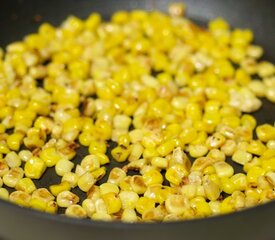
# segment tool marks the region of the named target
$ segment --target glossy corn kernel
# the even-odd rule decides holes
[[[1,186],[0,191],[0,199],[4,200],[8,200],[9,198],[9,193],[7,189],[6,188],[2,188]]]
[[[221,178],[226,177],[230,177],[234,174],[234,170],[232,166],[225,162],[217,162],[212,166],[214,166],[216,174]]]
[[[11,153],[10,151],[7,155],[6,153],[5,160],[6,162],[10,168],[16,167],[20,167],[21,163],[21,160],[19,156],[13,151]]]
[[[36,187],[33,181],[29,178],[24,178],[20,179],[17,183],[15,187],[16,190],[20,190],[30,194],[35,190],[36,190]]]
[[[130,153],[130,150],[129,149],[122,146],[118,146],[113,149],[112,148],[111,154],[115,161],[116,160],[118,162],[125,162],[127,159]]]
[[[144,183],[148,186],[158,184],[162,184],[163,180],[163,177],[161,173],[157,170],[151,169],[153,170],[150,170],[143,174]]]
[[[64,181],[69,183],[72,189],[73,188],[77,186],[77,184],[79,178],[77,174],[76,176],[76,174],[72,172],[67,172],[69,173],[65,173],[62,177],[61,181],[64,182]]]
[[[126,177],[126,173],[120,168],[116,167],[112,169],[109,175],[107,182],[119,185],[120,182]]]
[[[128,208],[124,209],[123,213],[122,214],[121,219],[123,222],[127,222],[131,223],[139,221],[138,220],[138,218],[135,210],[133,209],[126,209]]]
[[[117,185],[112,183],[105,183],[101,184],[99,188],[100,190],[100,194],[103,195],[111,192],[117,194],[119,193],[119,189]]]
[[[119,212],[122,206],[121,201],[117,194],[113,192],[109,192],[102,195],[102,198],[105,203],[107,209],[107,213],[109,214],[113,214]]]
[[[56,196],[61,192],[65,191],[69,191],[71,188],[70,184],[67,182],[64,181],[58,184],[51,185],[49,188],[51,192],[54,196]]]
[[[24,174],[24,170],[23,169],[19,167],[14,167],[16,168],[11,168],[2,178],[3,182],[6,186],[14,188],[19,181],[19,180],[23,178]]]
[[[176,185],[180,185],[180,183],[182,183],[184,177],[187,176],[188,172],[184,166],[179,164],[176,164],[167,169],[167,170],[165,174],[165,178],[172,184]]]
[[[238,163],[242,165],[243,165],[248,162],[252,160],[252,154],[248,152],[241,150],[236,150],[233,155],[232,158],[233,161]]]
[[[26,163],[24,169],[26,177],[33,179],[39,179],[45,171],[46,169],[46,165],[44,161],[40,158],[36,157],[31,157]]]
[[[12,202],[24,207],[28,207],[29,205],[29,203],[31,199],[31,195],[25,192],[18,190],[20,191],[15,191],[10,194],[9,199]]]
[[[144,194],[144,191],[145,193],[147,187],[142,176],[137,175],[133,175],[135,176],[130,177],[130,183],[128,187],[123,189],[126,190],[132,190],[138,194]],[[121,184],[124,182],[121,182],[120,186],[121,187],[122,187]],[[123,179],[126,180],[126,179],[127,178]]]
[[[146,211],[151,209],[155,207],[155,203],[154,200],[151,199],[146,197],[140,197],[137,202],[135,207],[137,212],[141,214],[142,214]]]
[[[256,132],[257,136],[261,141],[266,142],[270,140],[271,140],[275,139],[275,128],[272,126],[268,124],[264,124],[262,125],[261,125],[256,128]]]
[[[92,174],[91,172],[85,172],[83,175],[79,176],[79,178],[77,182],[78,187],[83,191],[86,192],[95,184],[96,180]]]
[[[58,161],[62,158],[61,154],[53,147],[49,147],[42,150],[39,155],[42,160],[44,161],[47,166],[47,167],[51,167],[55,166]]]

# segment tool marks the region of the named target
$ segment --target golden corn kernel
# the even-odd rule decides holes
[[[44,161],[40,158],[36,157],[31,157],[26,163],[24,169],[26,177],[34,179],[39,179],[45,171],[46,169],[46,165]]]
[[[79,197],[73,193],[69,191],[62,191],[64,192],[60,192],[57,196],[56,200],[59,207],[64,207],[68,208],[70,206],[79,202]]]
[[[33,181],[29,178],[24,178],[20,179],[17,183],[15,187],[16,190],[20,190],[30,194],[35,190],[36,190],[36,187]]]
[[[65,210],[65,215],[70,217],[81,218],[86,218],[87,214],[85,209],[79,205],[75,204],[71,205]]]
[[[70,183],[64,181],[58,184],[51,185],[49,188],[51,192],[54,196],[56,196],[60,193],[64,191],[69,191],[71,188]]]

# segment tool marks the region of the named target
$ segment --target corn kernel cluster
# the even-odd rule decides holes
[[[184,220],[234,212],[275,199],[275,126],[268,124],[257,125],[256,119],[250,114],[261,107],[263,97],[275,103],[275,67],[272,63],[261,60],[263,49],[253,44],[253,33],[246,29],[231,29],[226,21],[220,18],[210,21],[207,29],[198,26],[185,17],[185,5],[174,4],[169,7],[169,14],[136,10],[130,12],[120,11],[113,14],[109,22],[102,21],[100,14],[92,13],[85,21],[72,15],[57,28],[47,23],[41,25],[37,33],[28,35],[21,41],[9,44],[5,51],[0,52],[0,197],[25,207],[29,207],[49,213],[55,213],[62,207],[67,216],[97,220],[119,220],[127,222]],[[37,188],[34,180],[42,177],[47,168],[53,168],[62,181],[45,188]],[[74,161],[79,144],[88,148],[89,153],[78,165]],[[112,169],[105,184],[97,184],[106,174],[106,167],[112,159],[122,164]],[[227,162],[228,157],[243,167],[243,173],[235,173],[233,167]],[[71,190],[78,188],[87,195],[83,200]],[[112,155],[106,155],[110,140],[117,144],[110,151]],[[14,189],[11,193],[6,187]]]

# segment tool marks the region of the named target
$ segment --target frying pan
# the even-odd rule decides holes
[[[275,239],[275,202],[227,215],[181,222],[128,224],[116,222],[111,223],[74,219],[58,215],[52,215],[21,207],[0,200],[0,239],[9,240],[42,240],[46,239],[53,240],[73,240],[77,239],[82,240],[88,239],[103,240],[107,239],[118,240],[128,239],[135,240],[147,240],[151,239],[166,240],[170,238],[174,240],[185,239],[231,239],[245,239],[256,240],[261,239],[270,240]],[[48,0],[0,0],[0,46],[3,47],[12,41],[19,40],[25,35],[35,31],[41,22],[47,21],[57,26],[71,13],[84,18],[94,11],[99,12],[106,18],[119,9],[129,10],[138,8],[149,10],[155,9],[166,10],[170,0]],[[275,62],[275,19],[274,15],[275,5],[275,0],[184,0],[188,8],[188,17],[199,23],[205,24],[210,19],[221,16],[228,20],[232,26],[244,28],[251,28],[255,34],[256,38],[255,42],[265,48],[265,59]],[[273,104],[264,101],[264,106],[262,110],[255,113],[258,123],[268,122],[273,124],[275,117],[275,108]],[[48,171],[41,181],[36,182],[38,187],[48,185],[55,182],[52,172]],[[82,149],[78,155],[78,160],[86,151]],[[113,162],[110,167],[114,166]]]

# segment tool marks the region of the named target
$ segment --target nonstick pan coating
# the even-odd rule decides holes
[[[104,239],[121,240],[125,239],[138,240],[156,239],[161,240],[173,238],[173,240],[182,239],[265,239],[270,240],[275,239],[275,231],[274,227],[275,217],[275,202],[229,215],[209,218],[205,219],[171,223],[134,224],[94,222],[87,220],[78,220],[60,216],[41,213],[30,209],[25,209],[6,202],[0,201],[0,239],[15,240],[30,240],[57,239],[61,240],[80,239],[92,239],[99,240]],[[0,0],[0,46],[3,47],[10,42],[21,39],[24,35],[36,31],[41,22],[49,22],[57,26],[70,14],[74,14],[85,19],[93,11],[99,12],[106,18],[116,11],[122,9],[127,10],[139,8],[148,10],[157,9],[166,11],[168,3],[175,1],[156,0],[54,0]],[[232,26],[252,29],[256,38],[255,42],[265,48],[265,59],[275,62],[275,36],[274,32],[275,26],[275,20],[274,16],[275,4],[274,0],[223,0],[186,0],[188,11],[188,17],[202,24],[213,18],[221,16],[228,20]],[[273,124],[275,117],[275,106],[265,100],[263,109],[255,113],[258,123],[268,122]],[[57,179],[52,177],[54,172],[48,171],[41,181],[36,181],[39,187],[56,183]],[[78,159],[85,153],[85,149],[78,154]],[[113,162],[110,167],[114,166]]]

